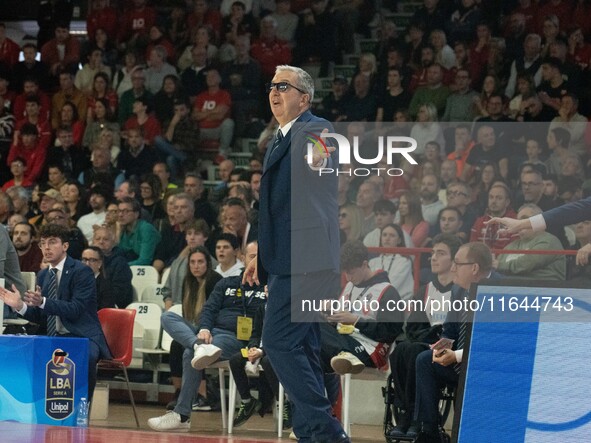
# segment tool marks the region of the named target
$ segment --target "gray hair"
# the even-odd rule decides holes
[[[181,192],[181,193],[174,194],[174,199],[177,200],[183,200],[187,201],[190,207],[194,210],[194,202],[192,198],[186,193]]]
[[[24,187],[20,186],[13,186],[8,189],[7,189],[6,193],[13,199],[16,197],[26,201],[28,204],[30,201],[30,195],[29,193]]]
[[[275,71],[276,75],[280,73],[285,71],[295,73],[297,77],[297,84],[296,86],[310,96],[309,102],[310,105],[314,98],[314,81],[308,72],[300,68],[288,65],[278,65]]]

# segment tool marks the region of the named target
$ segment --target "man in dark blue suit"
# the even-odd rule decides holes
[[[57,336],[84,337],[89,339],[89,351],[88,392],[91,399],[96,382],[96,365],[99,358],[110,358],[111,355],[100,325],[97,314],[96,284],[92,270],[78,261],[67,256],[69,233],[67,228],[53,224],[42,226],[39,245],[42,249],[45,262],[49,263],[49,268],[40,271],[38,275],[38,285],[35,291],[26,291],[23,298],[14,285],[12,292],[0,287],[0,298],[22,316],[31,321],[46,324],[47,335]],[[56,277],[56,291],[52,291],[52,272]]]
[[[326,397],[320,360],[320,329],[318,324],[302,310],[301,301],[312,296],[320,298],[335,298],[339,291],[339,237],[336,175],[319,175],[318,167],[335,167],[337,160],[334,146],[326,148],[322,154],[315,152],[312,159],[307,160],[307,137],[332,130],[330,123],[311,114],[309,110],[314,93],[314,80],[302,69],[289,66],[278,66],[272,82],[268,87],[270,107],[279,124],[279,129],[265,156],[260,192],[259,217],[259,246],[258,259],[253,261],[246,270],[244,280],[250,282],[268,282],[269,295],[262,339],[270,360],[293,405],[293,428],[300,442],[329,443],[345,443],[350,441],[339,422],[332,416],[330,403]]]

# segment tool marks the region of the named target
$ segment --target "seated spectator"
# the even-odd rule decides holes
[[[418,112],[416,122],[412,127],[410,134],[411,137],[415,139],[417,143],[417,147],[414,152],[418,155],[424,155],[426,147],[429,142],[434,142],[441,146],[445,146],[445,142],[441,125],[438,123],[437,110],[433,104],[428,103],[420,106]]]
[[[339,209],[339,226],[341,239],[341,243],[360,240],[362,239],[363,215],[358,206],[352,203],[347,203]]]
[[[478,95],[471,87],[470,69],[466,68],[461,68],[456,71],[454,92],[447,97],[445,109],[441,121],[452,122],[468,122],[473,120],[476,116],[474,102]]]
[[[257,410],[262,417],[268,408],[272,406],[273,397],[269,398],[270,391],[275,399],[279,399],[279,382],[270,361],[266,355],[263,346],[261,337],[266,305],[261,305],[255,314],[253,324],[252,333],[248,345],[248,355],[245,359],[241,351],[230,358],[230,368],[241,398],[240,408],[232,425],[236,427],[243,425]],[[259,399],[253,398],[250,393],[250,384],[247,376],[253,373],[246,370],[247,366],[249,371],[254,371],[258,372],[258,385]],[[291,403],[286,399],[283,408],[283,429],[291,429]],[[258,371],[259,365],[264,370]]]
[[[133,88],[132,76],[135,71],[142,70],[142,80],[144,80],[143,74],[143,70],[138,63],[137,55],[132,51],[128,51],[124,55],[121,68],[114,73],[112,87],[121,102],[123,94],[127,91]],[[130,114],[131,109],[127,110]]]
[[[77,225],[90,244],[92,241],[95,227],[104,225],[106,214],[106,207],[107,203],[110,198],[110,194],[109,189],[101,185],[95,185],[90,189],[88,202],[91,212],[81,216],[77,221]]]
[[[55,189],[51,188],[43,191],[38,191],[39,205],[38,209],[40,213],[36,215],[29,219],[29,223],[34,226],[37,232],[41,227],[41,226],[48,223],[47,218],[47,213],[53,208],[54,204],[59,203],[63,204],[63,199],[59,191]]]
[[[591,248],[591,220],[587,220],[574,225],[575,236],[576,236],[578,249],[575,261],[576,266],[573,271],[574,278],[569,278],[569,281],[573,284],[581,283],[586,285],[587,288],[591,281],[591,270],[590,266]]]
[[[219,140],[219,153],[226,156],[231,150],[230,145],[232,141],[234,128],[234,121],[230,118],[232,106],[231,96],[227,91],[220,89],[221,79],[219,72],[215,69],[209,69],[206,74],[207,90],[199,94],[196,98],[193,112],[193,116],[198,123],[200,131],[200,140]]]
[[[165,60],[172,65],[174,65],[176,61],[176,56],[177,56],[174,44],[170,41],[166,34],[163,26],[156,25],[152,25],[149,30],[149,42],[147,47],[145,51],[145,59],[148,60],[150,59],[151,51],[157,46],[161,46],[165,49],[166,53]]]
[[[106,226],[101,226],[95,228],[92,239],[92,244],[100,249],[103,253],[103,265],[107,279],[114,297],[113,301],[118,308],[124,308],[133,301],[132,272],[122,251],[116,244],[117,242],[112,230]],[[110,203],[108,209],[112,211]],[[115,209],[118,206],[114,205]]]
[[[28,190],[21,186],[14,186],[9,189],[5,191],[12,201],[13,205],[13,214],[22,216],[26,219],[24,221],[31,217],[32,213],[30,206],[31,198],[30,194]]]
[[[162,191],[160,179],[153,174],[149,173],[143,176],[139,183],[140,195],[140,199],[142,208],[142,212],[148,213],[150,221],[161,219],[166,216],[165,210],[164,210],[160,196],[162,195]]]
[[[401,415],[396,421],[396,425],[390,432],[389,437],[405,437],[414,438],[418,433],[419,429],[413,421],[413,415],[415,407],[416,373],[415,361],[418,355],[438,340],[448,311],[443,308],[442,303],[450,300],[453,283],[453,275],[451,271],[453,264],[453,258],[462,244],[457,237],[447,234],[440,234],[433,239],[433,243],[430,262],[431,278],[427,284],[420,287],[414,295],[414,300],[422,302],[425,309],[421,311],[417,310],[410,313],[405,325],[405,340],[398,343],[389,357],[395,392],[400,404]],[[436,302],[441,309],[433,309]]]
[[[58,147],[61,146],[61,141],[58,134],[61,127],[70,127],[72,135],[72,143],[78,146],[82,146],[82,142],[85,129],[85,122],[80,119],[77,109],[72,102],[66,102],[62,107],[57,121],[58,125],[55,129],[56,135],[54,146]]]
[[[418,195],[410,192],[405,192],[400,197],[397,218],[401,227],[410,236],[415,247],[422,247],[428,236],[429,230],[429,224],[423,219],[420,199]]]
[[[558,115],[552,121],[549,128],[550,131],[557,127],[561,127],[569,131],[570,137],[570,141],[568,144],[568,148],[571,153],[579,155],[585,155],[586,149],[584,135],[587,124],[587,118],[578,113],[579,100],[573,93],[567,93],[560,98],[560,106],[558,110]]]
[[[171,175],[170,170],[165,162],[156,162],[152,169],[152,173],[160,179],[162,192],[161,199],[164,199],[164,197],[178,189],[178,185],[170,181]]]
[[[353,80],[353,87],[352,93],[345,106],[345,111],[346,121],[354,122],[363,121],[375,121],[377,110],[377,99],[370,89],[370,79],[362,73],[358,73]]]
[[[84,64],[81,70],[77,71],[75,77],[74,84],[79,90],[88,95],[92,93],[94,86],[95,76],[99,73],[104,73],[109,80],[112,74],[110,67],[103,64],[102,56],[103,56],[101,49],[94,47],[88,55],[88,63]]]
[[[95,147],[92,152],[92,166],[81,172],[77,180],[88,189],[94,185],[99,184],[105,187],[113,189],[118,188],[125,179],[124,174],[113,166],[110,161],[110,153],[108,149],[103,149],[100,145]]]
[[[23,60],[14,65],[12,69],[13,78],[12,87],[17,91],[23,90],[24,81],[27,79],[34,79],[42,89],[48,89],[48,67],[44,62],[36,60],[37,54],[37,47],[34,43],[28,42],[22,46]]]
[[[167,280],[163,282],[162,293],[165,310],[169,310],[171,306],[181,304],[183,296],[183,283],[187,274],[188,266],[188,260],[191,250],[199,247],[203,247],[209,236],[210,231],[207,225],[202,219],[196,220],[192,219],[187,225],[184,234],[186,245],[178,255],[172,262]]]
[[[564,281],[566,277],[566,260],[564,255],[538,254],[500,254],[496,268],[501,273],[513,277],[535,281],[546,280]],[[519,239],[508,244],[504,249],[511,250],[563,250],[560,240],[550,233],[542,231],[536,232],[532,230],[523,230],[518,233]],[[543,212],[540,208],[532,204],[526,204],[519,209],[516,219],[523,220]]]
[[[131,128],[127,130],[127,149],[122,150],[118,157],[117,164],[118,169],[124,171],[126,179],[133,178],[138,179],[147,171],[151,170],[158,159],[156,151],[150,146],[146,146],[143,132],[141,128]]]
[[[341,75],[336,75],[332,82],[330,94],[323,98],[321,102],[315,107],[316,114],[332,122],[338,122],[346,120],[346,110],[348,106],[348,101],[350,97],[348,93],[348,86],[347,79]],[[376,122],[380,116],[380,108],[378,108]]]
[[[451,69],[456,63],[456,59],[454,51],[447,43],[447,38],[445,32],[440,29],[436,29],[431,32],[429,41],[434,49],[435,53],[435,63],[440,65],[447,70]]]
[[[461,217],[461,225],[460,230],[457,234],[463,241],[467,241],[470,235],[471,228],[479,215],[475,206],[470,203],[470,187],[462,181],[456,181],[449,184],[446,191],[447,197],[448,207],[452,207],[459,210]]]
[[[204,26],[211,28],[213,35],[212,40],[219,40],[221,36],[222,20],[222,16],[217,8],[209,8],[209,4],[208,0],[196,0],[194,3],[192,12],[187,15],[187,26],[191,29],[193,29]]]
[[[132,129],[139,129],[141,130],[146,144],[153,147],[155,139],[157,136],[161,135],[162,131],[160,123],[156,117],[151,114],[152,110],[151,102],[153,101],[143,97],[135,98],[133,105],[133,115],[127,120],[123,126],[124,131],[128,132]]]
[[[176,76],[168,75],[163,78],[161,87],[154,97],[154,114],[159,122],[165,122],[171,119],[174,114],[174,104],[176,100],[181,101],[190,99],[185,94],[180,79]]]
[[[87,110],[87,99],[85,94],[75,87],[73,80],[73,75],[69,72],[60,72],[59,79],[60,89],[53,95],[51,103],[51,125],[54,130],[63,124],[73,125],[75,121],[85,122]],[[66,103],[72,103],[71,107],[76,109],[76,115],[73,110],[69,115],[63,115],[62,109]],[[80,132],[80,141],[81,141],[84,130],[82,125]]]
[[[412,118],[416,117],[419,111],[420,105],[425,105],[430,103],[434,105],[437,110],[438,117],[444,114],[447,99],[450,94],[449,88],[443,85],[443,69],[439,64],[434,64],[427,68],[426,85],[418,88],[414,94],[409,105],[409,111]]]
[[[190,98],[193,103],[197,95],[203,92],[207,89],[206,76],[207,71],[210,64],[206,48],[195,45],[193,45],[190,52],[190,58],[187,67],[181,71],[181,83],[185,91]]]
[[[55,37],[44,44],[41,48],[41,61],[49,67],[49,73],[53,78],[57,79],[61,72],[77,72],[80,59],[80,44],[77,38],[71,34],[69,24],[63,23],[58,23],[55,28]]]
[[[71,126],[60,126],[57,132],[57,139],[59,142],[59,146],[50,147],[47,154],[47,163],[54,165],[60,165],[63,172],[66,177],[76,179],[82,172],[90,166],[89,156],[79,143],[78,145],[75,141],[73,129]]]
[[[18,138],[23,125],[27,123],[35,125],[39,135],[39,143],[46,149],[48,148],[52,138],[51,128],[48,120],[43,118],[39,97],[35,95],[28,95],[25,100],[25,116],[16,122],[13,138]]]
[[[376,121],[389,123],[394,121],[394,115],[398,110],[407,109],[411,100],[411,96],[407,90],[403,88],[403,81],[405,80],[402,69],[396,66],[388,67],[387,77],[386,92],[387,93],[378,95],[378,103]]]
[[[522,167],[527,164],[531,165],[537,169],[541,170],[545,175],[548,173],[546,165],[541,159],[542,153],[542,148],[539,140],[534,138],[530,138],[526,140],[526,151],[527,159],[519,166]]]
[[[18,62],[20,48],[16,42],[6,36],[6,25],[2,22],[0,25],[0,62],[11,68]]]
[[[247,10],[246,3],[242,1],[231,1],[225,1],[221,7],[223,17],[222,21],[221,40],[226,42],[220,49],[223,53],[224,46],[231,47],[239,36],[246,35],[250,37],[257,33],[257,25],[253,17],[250,13],[252,4],[250,1]],[[220,57],[221,63],[229,61]],[[230,9],[228,12],[228,5],[231,5]]]
[[[108,2],[104,0],[92,0],[92,8],[87,15],[86,22],[87,32],[89,36],[94,36],[98,29],[102,29],[112,41],[116,39],[118,30],[118,21],[117,10],[113,7],[108,5]]]
[[[260,63],[262,69],[263,81],[270,81],[274,76],[276,66],[290,64],[292,57],[291,49],[285,41],[281,40],[277,37],[278,25],[276,20],[269,15],[262,18],[260,25],[260,32],[259,39],[254,41],[251,48],[251,56]]]
[[[291,4],[291,0],[278,0],[276,3],[276,10],[269,15],[274,18],[277,23],[277,36],[282,40],[287,42],[290,48],[295,48],[295,37],[298,24],[298,16],[290,11]]]
[[[494,163],[486,163],[478,172],[474,178],[475,179],[472,184],[472,197],[473,203],[479,215],[485,214],[489,200],[489,191],[492,186],[497,183],[505,184],[505,180],[500,176],[498,166]]]
[[[412,298],[414,282],[412,270],[412,263],[411,256],[406,256],[396,253],[381,253],[378,257],[372,258],[369,262],[369,267],[373,272],[381,270],[386,273],[391,284],[397,291],[402,299],[408,299]],[[406,247],[402,228],[398,225],[391,223],[382,228],[379,247],[384,248],[402,248]]]
[[[88,110],[86,123],[88,124],[97,119],[94,113],[95,104],[97,100],[102,99],[106,105],[107,110],[108,108],[109,121],[111,121],[116,114],[117,116],[118,97],[115,91],[110,86],[110,79],[111,77],[104,72],[99,72],[92,78],[92,87],[88,94]]]
[[[175,195],[174,202],[174,225],[164,228],[160,231],[161,239],[156,248],[152,266],[160,272],[166,267],[169,267],[186,246],[185,235],[186,228],[192,223],[194,214],[194,204],[191,198],[186,194],[181,193]],[[158,201],[159,205],[162,202]],[[162,215],[165,215],[163,210]]]
[[[47,174],[48,178],[47,185],[51,188],[57,190],[59,193],[62,187],[65,183],[66,185],[68,178],[65,173],[63,164],[49,164],[48,168],[48,172]]]
[[[511,207],[511,194],[509,189],[506,185],[497,182],[493,184],[488,192],[488,204],[485,214],[477,219],[471,229],[470,242],[480,241],[486,244],[492,249],[503,249],[511,242],[516,239],[516,236],[509,234],[505,231],[500,230],[497,225],[486,223],[493,217],[505,217],[516,218],[516,213]]]
[[[47,122],[50,116],[51,104],[49,96],[40,89],[39,82],[35,77],[27,77],[23,82],[22,93],[16,96],[13,105],[13,113],[17,122],[28,116],[30,117],[30,113],[26,108],[26,104],[28,100],[28,97],[33,96],[37,98],[36,102],[40,107],[37,114],[42,122]]]
[[[360,209],[362,216],[362,221],[360,237],[352,238],[347,237],[347,241],[360,240],[375,228],[373,209],[375,204],[382,196],[382,188],[373,181],[368,179],[363,181],[359,187],[356,197],[356,206]]]
[[[59,207],[58,203],[44,214],[47,224],[55,224],[67,228],[69,233],[69,240],[68,255],[76,260],[80,260],[83,250],[88,246],[88,242],[80,230],[76,226],[74,221],[70,218],[68,213],[63,209]]]
[[[487,163],[492,162],[498,165],[501,176],[506,180],[508,175],[509,159],[508,150],[505,145],[501,145],[497,143],[497,136],[493,127],[488,125],[483,125],[478,128],[476,139],[477,144],[472,148],[466,160],[465,166],[462,172],[462,180],[468,180],[476,170],[480,169]]]
[[[114,308],[115,306],[112,299],[114,294],[110,286],[109,281],[106,277],[104,267],[104,256],[102,250],[96,246],[90,246],[82,252],[81,262],[91,268],[93,272],[96,284],[97,311],[103,308]]]
[[[126,10],[121,18],[118,34],[118,41],[121,47],[135,50],[138,53],[142,53],[145,49],[148,43],[148,33],[150,29],[157,21],[157,15],[156,11],[152,6],[148,6],[146,0],[133,0],[132,6]]]
[[[111,69],[112,76],[114,76],[119,60],[119,55],[116,47],[115,40],[109,37],[104,29],[98,27],[94,34],[88,34],[90,38],[89,43],[93,46],[89,46],[85,49],[87,53],[89,49],[95,47],[100,49],[102,53],[102,63]]]
[[[217,213],[215,209],[207,199],[207,193],[204,186],[202,178],[195,173],[191,172],[185,174],[183,185],[183,192],[187,193],[193,199],[195,206],[195,219],[203,218],[211,229],[217,224]]]
[[[431,443],[440,442],[438,409],[440,386],[446,383],[456,385],[458,381],[460,372],[466,335],[466,316],[467,312],[450,310],[443,324],[441,339],[430,345],[430,349],[421,352],[416,359],[416,379],[422,382],[416,384],[415,405],[414,417],[417,425],[422,430],[426,442]],[[452,267],[455,271],[454,280],[451,297],[452,303],[456,300],[464,300],[468,298],[468,292],[471,284],[491,276],[492,266],[492,254],[486,245],[477,242],[467,244],[460,247],[455,255]]]
[[[344,243],[341,252],[341,267],[344,271],[348,281],[340,296],[341,301],[364,300],[378,300],[380,308],[376,310],[358,310],[331,312],[327,317],[328,323],[320,323],[321,338],[320,361],[325,372],[334,372],[341,375],[349,373],[358,374],[366,367],[387,368],[389,349],[396,338],[402,331],[404,317],[402,311],[388,311],[385,306],[399,301],[400,297],[396,289],[389,283],[386,273],[382,271],[373,272],[368,265],[368,250],[360,241]],[[354,331],[345,333],[349,328]]]
[[[218,48],[216,45],[217,40],[214,32],[211,26],[204,24],[190,29],[191,29],[187,36],[185,44],[179,47],[179,53],[182,55],[178,58],[177,67],[180,72],[185,71],[190,67],[193,61],[192,52],[193,54],[193,49],[199,48],[203,50],[206,54],[205,58],[212,63],[217,62]]]
[[[60,192],[64,200],[66,211],[73,222],[77,222],[81,216],[86,215],[88,212],[87,198],[85,189],[74,179],[70,179],[60,188]]]
[[[25,221],[16,224],[13,229],[12,234],[12,242],[18,255],[19,265],[21,272],[33,272],[37,273],[41,268],[41,264],[43,260],[43,255],[35,239],[35,230],[32,225]]]
[[[188,155],[192,152],[197,145],[199,140],[199,131],[195,123],[191,118],[188,103],[186,100],[175,98],[174,103],[174,114],[170,119],[165,121],[163,134],[155,137],[154,146],[161,156],[165,156],[166,164],[170,171],[170,175],[175,179],[179,178],[183,169],[183,163],[188,159]]]
[[[7,181],[2,187],[2,191],[5,192],[12,187],[17,186],[21,186],[25,188],[31,188],[35,185],[33,182],[25,178],[26,166],[26,161],[20,157],[16,157],[9,164],[11,173],[13,178]]]
[[[175,67],[166,62],[167,55],[166,48],[160,45],[156,45],[150,52],[148,63],[149,67],[145,71],[145,81],[146,89],[153,94],[155,94],[161,89],[164,79],[167,75],[171,75],[178,77]]]
[[[526,108],[527,98],[535,94],[535,87],[533,77],[526,73],[522,73],[517,76],[516,90],[516,94],[509,103],[509,114],[514,119],[525,114]]]
[[[440,187],[438,175],[432,174],[425,174],[423,169],[423,176],[421,180],[421,188],[420,192],[421,204],[421,209],[424,219],[432,226],[436,224],[438,215],[440,211],[444,206],[443,202],[439,199]],[[435,145],[433,151],[439,153],[439,149]],[[423,167],[426,165],[426,161],[423,165]],[[426,147],[430,147],[429,143]]]
[[[151,224],[139,218],[141,208],[138,201],[129,197],[125,197],[118,203],[119,216],[119,220],[122,230],[119,246],[127,260],[129,265],[150,265],[152,264],[156,247],[161,238],[160,234],[156,230]]]
[[[86,127],[81,145],[88,149],[100,142],[100,134],[106,129],[110,131],[113,135],[112,145],[116,146],[120,146],[120,127],[114,120],[114,116],[112,112],[107,99],[103,98],[97,98],[94,102],[93,109],[89,109],[87,126]]]
[[[258,235],[256,224],[251,224],[248,219],[248,215],[245,204],[241,199],[230,196],[224,203],[220,211],[220,224],[222,232],[232,234],[236,236],[238,240],[241,249],[244,249],[248,243],[256,240]]]
[[[138,99],[143,103],[150,106],[153,102],[153,94],[146,88],[145,83],[146,78],[144,68],[137,67],[131,70],[131,81],[132,87],[124,92],[122,94],[119,102],[118,119],[119,124],[122,126],[133,116],[135,103]]]
[[[164,313],[162,317],[163,328],[184,347],[183,364],[183,382],[178,400],[174,409],[163,416],[148,420],[149,427],[157,431],[188,430],[190,425],[191,404],[201,380],[202,370],[219,359],[228,359],[247,345],[251,334],[242,334],[238,329],[238,316],[245,316],[252,319],[260,306],[266,302],[265,292],[263,286],[249,287],[242,285],[240,275],[223,279],[214,288],[206,302],[204,274],[195,273],[198,285],[192,293],[197,295],[196,300],[187,300],[187,304],[191,303],[183,312],[191,314],[191,318],[183,318],[175,314]],[[190,271],[194,268],[204,270],[211,269],[211,262],[204,248],[195,259],[192,254],[189,259]],[[249,259],[256,258],[256,244],[249,244],[247,255]],[[245,299],[250,299],[247,303],[239,302],[238,292]]]
[[[541,58],[541,37],[536,34],[528,34],[523,41],[523,50],[522,55],[519,56],[512,62],[511,67],[510,76],[505,91],[505,96],[509,97],[513,97],[515,92],[517,78],[517,74],[524,72],[530,75],[534,78],[534,83],[536,87],[541,84],[542,76],[541,67],[542,63]]]
[[[238,257],[240,250],[240,246],[237,238],[235,235],[228,233],[222,233],[218,238],[216,242],[216,256],[218,263],[215,271],[223,277],[230,277],[240,275],[245,265]]]
[[[38,181],[44,168],[47,154],[47,147],[41,146],[38,136],[38,131],[36,126],[27,122],[21,127],[18,139],[12,145],[8,154],[7,163],[10,164],[17,158],[22,158],[25,162],[27,166],[23,179],[32,182]]]
[[[363,239],[363,242],[366,247],[380,247],[381,239],[381,231],[385,226],[393,223],[396,212],[396,206],[391,200],[381,199],[374,204],[374,221],[376,228],[368,233]],[[408,247],[412,247],[412,241],[407,233],[403,232],[404,244]]]

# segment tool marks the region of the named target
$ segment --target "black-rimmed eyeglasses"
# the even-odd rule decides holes
[[[266,84],[266,90],[268,93],[272,92],[273,88],[276,88],[276,90],[282,93],[283,93],[287,92],[290,87],[295,89],[301,93],[303,94],[307,94],[308,93],[299,88],[287,82],[281,82],[275,83],[271,82]]]

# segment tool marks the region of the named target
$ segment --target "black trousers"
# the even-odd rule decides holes
[[[366,367],[376,367],[368,354],[360,343],[348,334],[339,334],[335,327],[328,323],[320,323],[321,341],[321,351],[320,356],[322,365],[325,373],[330,373],[334,372],[329,361],[341,352],[348,352],[354,355],[365,364]]]
[[[263,371],[259,373],[259,388],[260,398],[264,405],[268,405],[272,400],[271,396],[279,399],[279,382],[267,356],[263,356],[260,362]],[[229,363],[239,394],[243,400],[251,398],[250,391],[250,383],[247,375],[245,371],[245,366],[248,360],[243,357],[240,352],[230,358]]]
[[[417,342],[404,341],[397,344],[394,350],[390,356],[390,364],[394,385],[396,402],[395,403],[400,409],[406,411],[411,418],[414,413],[416,385],[416,359],[419,354],[429,348],[428,344]]]

